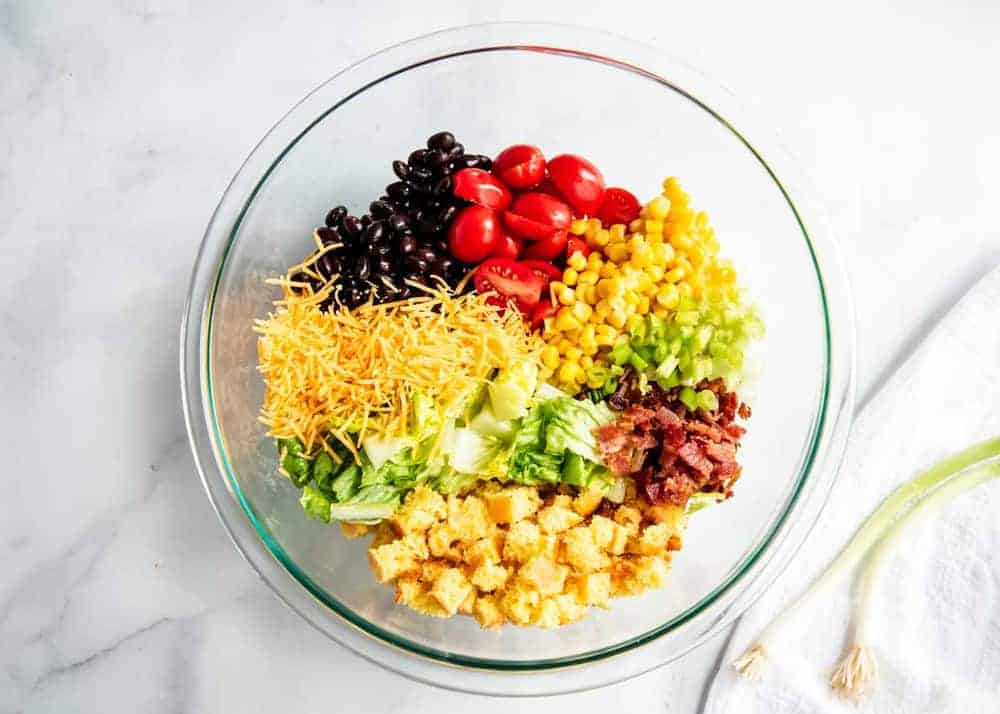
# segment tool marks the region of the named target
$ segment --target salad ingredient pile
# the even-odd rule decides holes
[[[395,585],[397,601],[430,616],[473,615],[484,628],[508,623],[549,627],[576,621],[592,606],[663,584],[689,513],[731,496],[742,469],[736,458],[749,410],[736,393],[744,377],[744,356],[764,326],[737,286],[735,268],[723,258],[705,213],[694,211],[675,178],[664,180],[662,193],[643,205],[626,189],[607,186],[599,168],[583,157],[565,153],[547,160],[538,146],[513,145],[494,157],[468,154],[450,132],[440,132],[391,168],[397,178],[359,219],[337,205],[313,235],[315,251],[273,283],[284,292],[271,315],[255,324],[265,391],[261,420],[276,440],[281,472],[301,491],[302,510],[317,521],[341,521],[346,535],[375,534],[368,554],[377,579]]]

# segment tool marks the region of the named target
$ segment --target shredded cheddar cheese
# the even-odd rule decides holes
[[[352,311],[342,308],[323,311],[318,307],[330,290],[296,295],[286,278],[273,281],[285,288],[285,296],[269,319],[256,321],[254,329],[260,335],[258,343],[259,369],[266,383],[261,419],[275,438],[299,438],[308,454],[327,447],[324,437],[330,433],[356,454],[357,444],[368,435],[399,435],[407,432],[410,396],[419,390],[442,408],[448,408],[494,372],[525,360],[538,360],[542,342],[528,330],[516,309],[501,313],[477,293],[456,296],[446,288],[424,289],[427,294],[396,303],[363,305]]]

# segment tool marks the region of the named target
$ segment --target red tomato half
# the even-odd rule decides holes
[[[530,145],[514,145],[501,152],[493,161],[493,173],[509,187],[517,189],[526,189],[536,185],[541,181],[545,173],[545,160],[540,148]]]
[[[546,298],[541,300],[537,306],[533,311],[531,315],[531,329],[538,331],[543,329],[545,319],[556,315],[558,308],[548,299]]]
[[[506,258],[516,260],[522,252],[523,246],[523,240],[515,238],[504,230],[493,251],[491,257],[502,258]]]
[[[604,226],[609,226],[615,224],[628,224],[633,220],[639,217],[641,208],[638,199],[630,192],[622,188],[612,187],[606,189],[602,201],[595,214],[601,221]]]
[[[603,177],[599,170],[589,161],[576,155],[565,154],[552,158],[547,165],[549,176],[559,192],[580,215],[594,215],[602,200],[605,186]]]
[[[565,250],[567,243],[568,235],[565,230],[561,230],[554,233],[546,239],[536,241],[527,245],[523,255],[528,259],[552,260],[562,255]]]
[[[491,254],[494,250],[502,234],[502,227],[497,213],[489,208],[477,205],[471,205],[462,209],[453,221],[449,230],[449,249],[453,256],[464,262],[479,262]]]
[[[575,253],[580,252],[585,258],[588,257],[591,251],[584,239],[577,237],[570,237],[567,242],[566,255],[567,259]]]
[[[572,213],[565,203],[549,195],[537,192],[530,192],[519,195],[504,216],[504,222],[511,231],[517,235],[529,240],[540,240],[551,237],[553,233],[568,229],[572,220]]]
[[[502,258],[493,258],[482,263],[476,270],[474,277],[474,284],[478,293],[497,293],[488,299],[490,303],[504,308],[512,301],[523,314],[529,314],[538,305],[543,287],[543,281],[529,268],[513,260]]]
[[[547,282],[554,280],[558,281],[562,279],[562,271],[550,262],[543,260],[530,259],[522,261],[522,264],[530,268]]]
[[[455,196],[485,207],[496,210],[504,210],[510,205],[512,198],[510,192],[506,186],[489,173],[481,169],[475,168],[465,168],[456,173],[453,177],[453,192]]]

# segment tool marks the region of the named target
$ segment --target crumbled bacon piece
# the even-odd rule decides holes
[[[733,421],[738,417],[746,419],[750,416],[750,408],[741,402],[735,393],[726,391],[722,380],[704,381],[696,387],[700,390],[709,388],[717,395],[719,407],[711,412],[701,409],[690,411],[679,399],[679,389],[664,390],[654,384],[645,394],[640,391],[634,375],[629,374],[622,379],[616,391],[608,400],[608,405],[620,412],[619,418],[611,424],[599,428],[596,433],[599,450],[608,468],[618,476],[630,475],[651,502],[684,505],[693,493],[700,491],[723,493],[728,497],[742,470],[736,459],[740,439],[746,431]]]

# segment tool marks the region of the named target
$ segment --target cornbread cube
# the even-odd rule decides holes
[[[494,564],[499,563],[501,559],[499,549],[495,538],[482,538],[464,547],[463,555],[463,561],[469,565],[478,566],[485,563],[490,563]]]
[[[647,517],[654,522],[658,524],[666,524],[674,534],[681,534],[686,526],[687,518],[685,508],[671,504],[658,504],[650,506],[647,510]]]
[[[341,522],[340,525],[343,535],[348,539],[352,539],[364,536],[371,532],[371,527],[365,524],[357,523]]]
[[[560,620],[560,624],[567,624],[579,620],[586,614],[586,607],[579,603],[573,595],[569,593],[563,593],[553,597],[552,600],[558,608]]]
[[[669,566],[668,561],[661,557],[649,556],[640,556],[636,561],[635,576],[643,588],[647,589],[661,587],[666,581],[669,571]]]
[[[558,594],[563,591],[569,570],[566,566],[557,564],[551,559],[545,556],[536,555],[526,562],[518,571],[517,575],[520,581],[543,595],[551,595]]]
[[[561,624],[561,620],[559,606],[553,598],[545,598],[541,603],[534,617],[534,624],[540,627],[549,629],[557,627]]]
[[[566,530],[582,521],[582,517],[574,511],[566,507],[553,505],[540,510],[537,515],[537,520],[542,530],[548,533],[557,533]]]
[[[458,541],[474,541],[487,535],[489,524],[487,508],[482,499],[475,496],[469,496],[462,498],[455,496],[449,496],[447,504],[447,522]]]
[[[447,561],[441,560],[427,560],[421,565],[420,578],[424,583],[433,583],[444,571],[450,567]]]
[[[403,535],[414,532],[424,532],[446,515],[445,501],[441,495],[423,486],[419,486],[407,496],[403,504],[390,519],[391,524],[398,534]]]
[[[462,614],[472,615],[477,596],[476,588],[470,588],[467,596],[460,606],[458,612]]]
[[[581,604],[604,607],[608,606],[611,595],[611,574],[607,572],[588,573],[577,581],[577,593]]]
[[[486,592],[491,592],[503,587],[506,583],[509,576],[509,571],[504,566],[497,564],[488,562],[484,562],[475,569],[472,574],[471,579],[472,584],[481,591]]]
[[[392,527],[386,521],[382,521],[374,527],[374,536],[370,547],[377,547],[384,544],[394,542],[398,536]]]
[[[411,576],[406,576],[398,579],[396,583],[396,602],[407,606],[420,613],[437,617],[448,617],[449,613],[428,593],[427,586],[416,578]]]
[[[637,508],[630,506],[621,506],[616,511],[614,515],[614,520],[628,529],[631,535],[637,533],[642,520],[642,514]]]
[[[552,497],[551,501],[548,505],[552,507],[563,508],[572,508],[573,500],[571,496],[567,494],[557,494]]]
[[[429,529],[427,536],[427,545],[431,554],[439,558],[446,558],[450,560],[457,561],[461,559],[461,554],[458,548],[452,545],[457,540],[457,536],[452,528],[450,523],[446,522],[436,524]]]
[[[636,542],[636,552],[642,555],[657,555],[662,553],[666,549],[668,541],[671,536],[671,526],[666,523],[656,523],[658,524],[648,526],[644,529]]]
[[[517,588],[513,588],[505,591],[499,603],[502,612],[508,619],[517,624],[525,625],[531,623],[534,618],[535,612],[540,600],[539,592]]]
[[[603,516],[594,516],[591,521],[590,528],[594,541],[602,548],[614,555],[619,555],[624,552],[628,539],[628,530],[623,526]]]
[[[610,561],[594,539],[590,528],[586,526],[577,526],[565,532],[564,537],[564,554],[566,562],[579,572],[584,573],[605,569]]]
[[[456,568],[447,568],[438,577],[430,591],[431,595],[449,615],[454,615],[468,595],[473,592],[472,586],[461,571]]]
[[[369,548],[369,561],[376,578],[381,582],[390,582],[403,574],[419,570],[421,562],[428,558],[428,545],[420,534],[410,534],[398,540],[375,547]]]
[[[481,627],[485,629],[498,628],[505,622],[505,618],[498,605],[496,599],[492,596],[484,596],[476,599],[473,609],[473,615]]]
[[[541,504],[541,500],[536,490],[526,487],[513,487],[485,496],[486,505],[490,518],[496,523],[515,523],[535,513]]]
[[[510,526],[503,548],[503,559],[507,561],[524,562],[541,549],[543,545],[543,539],[540,529],[535,523],[528,521],[519,521]]]
[[[575,512],[582,516],[587,516],[594,512],[599,506],[604,497],[602,493],[598,491],[589,489],[581,491],[573,503],[573,508]]]

